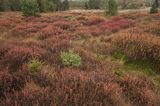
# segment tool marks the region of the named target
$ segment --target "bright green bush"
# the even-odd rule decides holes
[[[69,52],[61,52],[60,58],[61,56],[62,64],[65,66],[78,67],[80,67],[82,65],[81,56],[80,58],[79,54],[75,53],[73,50],[69,50]]]
[[[24,16],[40,16],[40,12],[37,0],[21,0],[21,5],[22,11]]]
[[[30,60],[27,65],[28,65],[28,67],[29,71],[33,73],[37,72],[41,70],[44,64],[43,62],[36,59],[32,59],[34,60]]]

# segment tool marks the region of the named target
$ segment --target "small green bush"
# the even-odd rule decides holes
[[[30,60],[27,65],[28,65],[29,72],[30,71],[33,73],[40,71],[42,68],[44,63],[36,59],[32,59],[34,60]]]
[[[80,67],[82,65],[81,58],[78,53],[77,55],[73,50],[69,50],[69,52],[61,52],[60,58],[61,56],[62,64],[65,66],[78,67]]]
[[[23,9],[21,9],[23,13],[24,16],[40,16],[40,12],[37,0],[21,0],[21,8]]]

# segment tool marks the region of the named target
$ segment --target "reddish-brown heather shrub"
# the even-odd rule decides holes
[[[53,53],[61,53],[59,52],[64,51],[68,50],[69,46],[70,48],[70,41],[67,39],[62,39],[58,38],[54,37],[56,38],[47,39],[43,41],[43,43],[45,46],[45,48]]]
[[[75,40],[84,38],[88,38],[91,37],[91,32],[89,28],[87,27],[79,27],[79,29],[78,27],[74,33],[73,33],[71,38]]]
[[[52,39],[48,39],[44,40],[44,44],[46,49],[52,53],[52,57],[49,58],[52,59],[51,62],[59,65],[61,64],[60,57],[60,53],[62,52],[69,51],[67,50],[71,47],[70,42],[70,41],[66,39],[54,38],[50,38]]]
[[[3,97],[5,97],[7,93],[13,93],[13,92],[18,90],[18,91],[22,89],[23,88],[25,83],[28,81],[29,81],[28,71],[22,70],[18,70],[20,71],[14,72],[14,73],[8,70],[2,70],[4,71],[0,71],[0,95],[1,93],[0,98]]]
[[[0,61],[8,51],[11,47],[12,48],[13,47],[9,44],[6,44],[9,42],[4,43],[3,40],[0,44]]]
[[[42,29],[39,34],[40,39],[44,39],[52,37],[54,37],[63,33],[63,30],[60,28],[53,25],[48,25],[47,27]]]
[[[73,27],[72,23],[68,21],[57,21],[54,23],[52,24],[64,30],[70,29],[71,28],[71,24]]]
[[[12,21],[8,19],[0,19],[0,27],[4,27],[9,28],[15,25],[16,24]]]
[[[90,27],[89,29],[92,36],[99,36],[105,33],[104,32],[102,29],[95,27]]]
[[[40,17],[35,17],[32,16],[28,17],[24,17],[21,19],[27,22],[31,22],[39,18]]]
[[[80,17],[76,17],[76,19],[80,24],[85,25],[89,20],[89,18],[85,16],[78,16]]]
[[[103,54],[111,54],[113,52],[113,48],[111,44],[109,43],[102,43],[98,42],[92,43],[92,42],[89,44],[93,46],[91,47],[90,45],[90,49],[96,53]]]
[[[10,93],[6,95],[6,99],[0,102],[0,105],[3,106],[21,106],[19,105],[27,106],[31,105],[32,106],[47,106],[45,105],[50,106],[54,104],[51,104],[51,99],[53,99],[48,96],[49,92],[48,94],[47,90],[48,92],[47,88],[42,88],[38,86],[32,82],[30,83],[26,83],[26,84],[23,90],[19,92]]]
[[[0,98],[5,95],[6,92],[8,92],[12,90],[12,75],[10,74],[6,71],[0,71]]]
[[[57,16],[55,17],[46,16],[40,17],[35,17],[29,16],[31,17],[23,17],[22,20],[24,20],[26,22],[34,22],[47,23],[52,23],[61,19],[61,18]]]
[[[85,24],[86,25],[98,25],[103,22],[105,21],[105,19],[100,17],[93,17],[89,19]]]
[[[107,30],[111,32],[116,32],[122,29],[128,28],[133,26],[133,22],[130,20],[120,17],[116,16],[117,17],[112,17],[110,20],[102,22],[100,25],[100,28],[103,30]]]
[[[139,28],[145,32],[147,32],[157,36],[160,36],[160,22],[154,22],[152,23],[141,27]]]
[[[29,17],[24,17],[21,19],[27,22],[36,22],[45,23],[49,23],[47,24],[53,23],[60,20],[64,20],[64,18],[60,16],[59,17],[56,13],[56,15],[52,14],[54,16],[49,15],[45,15],[42,17],[31,17],[33,16]]]
[[[89,41],[83,42],[83,44],[81,46],[88,49],[93,52],[99,54],[105,54],[103,55],[107,54],[111,54],[113,51],[112,44],[109,42],[100,42],[96,40],[91,40],[93,41]]]
[[[96,61],[96,56],[92,53],[91,52],[80,47],[75,47],[75,51],[79,54],[82,59],[82,65],[83,63],[82,68],[85,70],[89,70],[90,72],[90,68],[92,71],[92,69],[96,69],[97,67],[100,63],[97,59]]]
[[[16,36],[20,36],[32,34],[37,32],[41,30],[40,29],[45,27],[47,25],[44,23],[30,23],[26,24],[21,24],[16,26],[12,31],[15,37]]]
[[[122,90],[118,84],[114,83],[107,83],[105,84],[104,85],[104,89],[105,95],[109,98],[110,104],[106,103],[109,105],[127,105],[127,103],[125,103],[125,98],[124,100]]]
[[[75,105],[79,106],[88,105],[90,106],[95,105],[114,105],[112,106],[121,105],[139,105],[143,106],[158,105],[159,100],[158,99],[160,98],[157,98],[159,94],[155,95],[155,87],[153,82],[147,79],[147,77],[130,74],[131,75],[126,75],[120,79],[118,79],[111,73],[107,73],[106,71],[102,70],[97,70],[89,72],[78,69],[69,68],[65,68],[61,70],[58,70],[50,68],[45,68],[38,74],[37,74],[31,82],[25,84],[24,88],[21,91],[17,92],[10,93],[4,97],[7,97],[3,99],[2,99],[0,103],[2,106],[14,104],[19,105],[45,105],[54,106]]]
[[[121,85],[123,89],[123,91],[127,99],[130,99],[128,100],[132,101],[132,105],[136,105],[147,106],[155,105],[155,106],[159,104],[159,93],[155,92],[156,91],[155,88],[154,83],[150,80],[148,80],[150,79],[146,77],[148,76],[141,75],[127,74],[123,79]]]
[[[112,36],[108,36],[106,37],[102,36],[100,39],[100,42],[105,43],[111,43],[113,36],[112,34]]]
[[[16,70],[21,67],[30,59],[34,58],[41,59],[47,59],[45,58],[46,52],[45,50],[34,46],[29,48],[30,47],[22,46],[16,46],[14,47],[7,52],[4,56],[1,61],[1,63],[3,66],[12,70]]]
[[[50,105],[51,99],[50,97],[49,99],[49,94],[47,88],[42,88],[31,82],[32,83],[26,83],[25,87],[24,88],[20,94],[19,93],[19,98],[20,98],[22,99],[18,100],[21,105],[38,105],[36,106],[40,105],[38,106],[42,105],[40,106],[46,105]]]
[[[133,34],[129,32],[125,32],[127,33],[118,33],[118,35],[116,35],[113,39],[112,43],[115,45],[116,49],[120,50],[121,52],[127,56],[129,60],[146,60],[154,64],[157,64],[157,67],[160,61],[160,39],[157,37],[145,34],[146,35],[140,34],[136,34],[136,33],[134,34],[133,32]],[[156,68],[158,68],[159,71],[159,67]]]
[[[140,12],[142,13],[138,12],[133,12],[132,14],[128,13],[122,14],[120,16],[125,18],[128,19],[137,20],[141,18],[144,18],[148,16],[148,14],[144,13]]]
[[[75,18],[79,21],[82,20],[88,20],[88,18],[84,16],[79,16]]]
[[[74,69],[63,69],[61,72],[61,77],[60,83],[65,86],[57,85],[59,89],[59,91],[63,91],[54,93],[57,94],[58,97],[62,97],[61,102],[56,102],[56,105],[57,103],[61,103],[58,105],[77,105],[79,106],[84,105],[107,105],[116,105],[121,104],[121,105],[125,104],[121,96],[120,90],[117,85],[111,82],[106,82],[111,80],[109,76],[108,78],[105,73],[102,73],[94,72],[90,74],[88,74],[82,71]],[[113,89],[109,89],[109,86],[116,86],[111,88]],[[115,95],[119,98],[115,99],[116,98],[112,96]]]

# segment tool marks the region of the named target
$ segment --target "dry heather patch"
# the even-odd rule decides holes
[[[27,23],[23,24],[19,24],[14,28],[12,30],[13,35],[16,36],[20,36],[25,37],[23,36],[34,34],[41,30],[43,28],[48,24],[44,23],[30,23],[26,24]]]
[[[33,76],[27,77],[31,79],[21,85],[24,85],[19,88],[21,88],[18,92],[14,91],[11,94],[11,91],[4,91],[6,92],[5,99],[3,99],[0,103],[2,106],[14,104],[21,105],[29,105],[27,104],[34,105],[57,105],[61,106],[66,105],[75,105],[79,106],[86,105],[92,106],[93,105],[114,105],[112,106],[121,105],[139,105],[143,106],[158,105],[159,101],[158,100],[158,96],[159,94],[157,93],[153,84],[147,77],[143,76],[134,76],[131,74],[125,76],[120,79],[116,77],[110,73],[106,73],[106,71],[100,70],[98,70],[94,72],[87,72],[77,69],[66,68],[58,71],[54,70],[56,69],[51,70],[47,68],[48,69],[45,69]],[[6,87],[6,86],[12,89],[12,87],[6,83],[5,86],[3,84],[6,80],[11,81],[7,79],[5,80],[1,80],[0,78],[0,83],[2,87]],[[5,78],[10,78],[10,76],[6,77]],[[2,75],[6,76],[6,74]]]
[[[152,35],[160,36],[160,22],[154,22],[152,23],[151,23],[147,25],[140,27],[144,32],[154,34]]]
[[[152,36],[147,34],[143,35],[145,34],[136,33],[126,32],[122,32],[124,33],[119,33],[113,38],[112,42],[115,47],[115,49],[121,52],[127,56],[129,60],[144,60],[148,61],[157,66],[157,67],[159,71],[160,55],[160,38],[158,37]]]
[[[102,30],[106,30],[110,32],[116,32],[120,30],[134,26],[134,25],[133,21],[119,16],[114,16],[116,17],[113,17],[110,19],[101,23],[100,26],[100,27]]]
[[[30,59],[36,58],[42,60],[49,60],[47,59],[48,57],[48,51],[47,51],[44,49],[40,47],[32,45],[33,46],[28,46],[24,44],[20,45],[12,43],[12,45],[1,45],[0,53],[1,55],[0,62],[2,66],[0,67],[8,68],[10,70],[16,70],[23,67],[24,64]]]
[[[39,32],[38,31],[39,35],[38,33],[40,39],[44,39],[54,37],[63,33],[63,30],[60,28],[53,25],[48,25],[48,26],[44,28]]]

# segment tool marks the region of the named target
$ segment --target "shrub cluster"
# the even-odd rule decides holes
[[[134,24],[131,20],[123,18],[124,17],[115,16],[113,17],[109,20],[101,23],[100,26],[100,28],[104,29],[102,30],[107,30],[111,32],[116,32],[122,29],[128,28],[133,26]]]
[[[46,50],[35,46],[29,47],[25,46],[21,46],[15,45],[17,46],[13,46],[13,47],[8,49],[4,47],[4,48],[2,47],[0,52],[1,54],[1,58],[0,62],[2,66],[11,70],[16,70],[20,68],[23,68],[23,65],[29,61],[31,59],[36,58],[41,60],[48,59],[46,58],[47,54]]]
[[[115,36],[112,42],[115,46],[116,50],[120,49],[119,50],[119,51],[126,55],[129,59],[130,60],[142,60],[146,61],[145,60],[150,62],[158,66],[157,68],[160,68],[158,64],[160,63],[160,39],[156,37],[150,35],[144,34],[146,35],[142,34],[135,33],[129,32],[123,32],[125,33],[121,32],[123,33],[117,33],[119,34]]]
[[[88,21],[88,22],[84,24],[89,25],[98,25],[106,20],[104,18],[96,17],[91,17]]]
[[[40,39],[44,39],[52,37],[56,37],[56,36],[61,34],[63,31],[62,29],[53,25],[48,25],[48,26],[44,28],[39,32],[40,34],[39,35]]]
[[[0,73],[0,86],[3,90],[7,90],[4,88],[8,88],[9,91],[3,91],[7,95],[0,95],[5,99],[1,99],[0,105],[4,106],[9,105],[57,105],[61,106],[66,105],[75,105],[79,106],[86,105],[129,105],[127,104],[134,105],[143,105],[147,106],[152,105],[158,105],[159,103],[158,93],[155,89],[154,83],[144,76],[140,76],[126,75],[120,79],[117,78],[107,73],[103,70],[98,70],[95,72],[91,72],[87,74],[86,72],[76,69],[65,68],[61,72],[57,72],[54,70],[42,70],[37,76],[31,77],[30,75],[28,82],[25,78],[26,83],[22,83],[21,82],[22,86],[18,86],[22,89],[12,90],[17,87],[13,87],[17,84],[16,82],[17,80],[12,80],[13,74],[8,73],[1,71],[5,74]],[[18,81],[23,82],[22,79]],[[18,77],[15,75],[16,79]]]
[[[23,36],[36,33],[46,26],[46,24],[38,23],[29,23],[27,24],[20,24],[18,25],[14,28],[12,30],[14,36]]]

